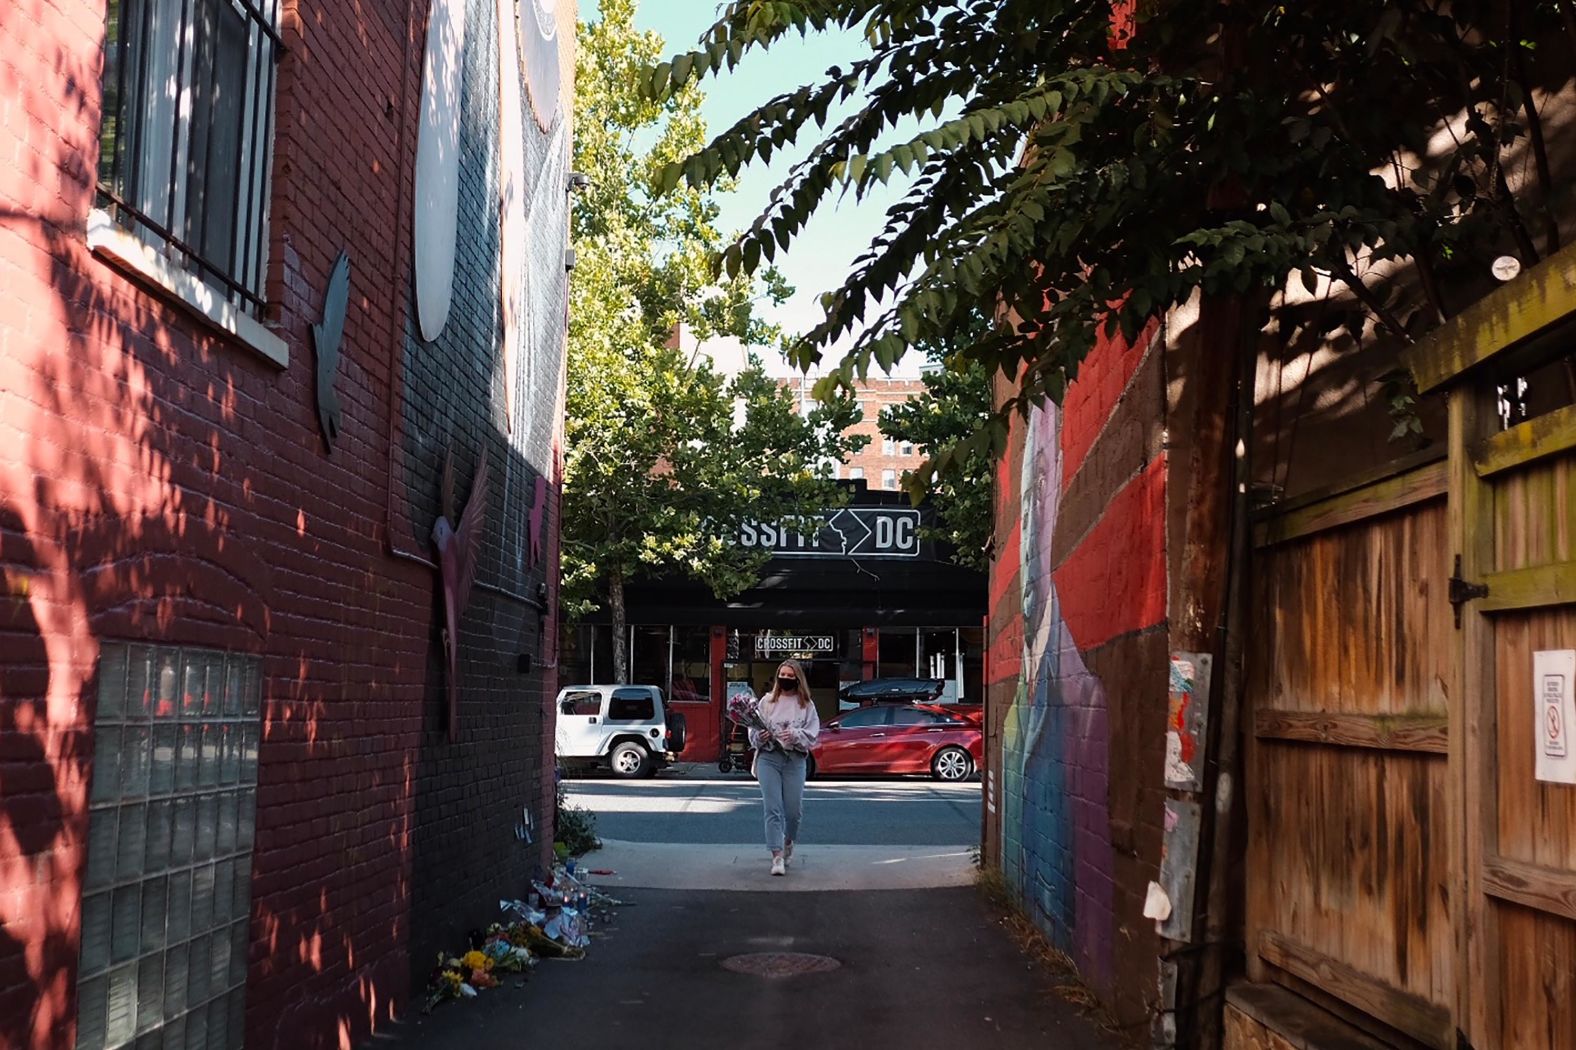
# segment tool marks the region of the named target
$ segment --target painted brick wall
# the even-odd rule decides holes
[[[1090,985],[1122,1024],[1143,1024],[1155,997],[1158,946],[1151,923],[1141,916],[1143,891],[1157,869],[1160,849],[1162,739],[1166,696],[1166,604],[1163,356],[1154,326],[1135,346],[1103,341],[1084,363],[1062,406],[1045,405],[1014,428],[997,476],[997,524],[988,625],[990,766],[987,777],[987,847],[1027,910],[1053,943],[1069,953]]]
[[[486,446],[490,468],[488,520],[501,525],[485,534],[478,577],[480,587],[462,621],[463,712],[459,740],[447,738],[441,654],[430,651],[420,756],[415,771],[412,966],[415,979],[424,979],[440,946],[462,944],[466,931],[496,920],[498,899],[519,893],[544,856],[522,845],[513,830],[527,811],[541,836],[550,834],[552,797],[542,778],[533,776],[552,737],[547,719],[556,685],[541,673],[554,652],[544,613],[549,561],[530,554],[530,510],[538,477],[552,481],[567,286],[562,238],[531,237],[528,265],[532,299],[528,311],[528,351],[517,370],[512,398],[506,398],[500,263],[499,83],[496,57],[497,10],[495,0],[469,0],[463,66],[459,222],[461,235],[449,321],[436,341],[421,341],[413,316],[407,320],[403,352],[409,395],[404,404],[402,436],[408,518],[418,545],[437,517],[444,457],[453,449],[459,500],[467,499],[479,449]],[[526,188],[535,191],[534,216],[567,221],[567,130],[562,116],[550,134],[526,127]],[[541,527],[556,535],[556,500]],[[519,670],[522,653],[532,661],[530,671]]]
[[[104,0],[17,0],[0,21],[0,1047],[72,1047],[86,792],[93,765],[94,667],[101,639],[145,639],[258,653],[265,678],[247,1006],[248,1046],[351,1046],[408,999],[419,947],[475,922],[482,901],[529,865],[511,830],[525,807],[540,815],[546,781],[541,704],[554,673],[541,665],[536,611],[516,598],[482,592],[464,624],[464,733],[454,746],[433,734],[442,676],[428,530],[433,489],[409,480],[431,471],[447,424],[469,435],[460,448],[462,495],[479,440],[495,447],[495,479],[510,449],[520,479],[557,475],[540,439],[505,438],[483,343],[496,344],[496,295],[465,301],[469,343],[434,378],[479,377],[461,396],[427,400],[401,376],[408,353],[411,183],[426,4],[289,3],[280,23],[289,52],[279,67],[268,288],[270,325],[290,345],[291,365],[282,371],[89,253],[83,231],[93,204]],[[310,337],[333,259],[346,249],[354,270],[338,389],[344,408],[341,439],[329,454],[317,427]],[[523,483],[499,513],[480,571],[482,583],[527,596],[556,562],[556,497],[549,499],[543,560],[528,573],[505,571],[533,489]],[[563,307],[544,292],[538,345],[561,354]],[[550,380],[535,407],[557,402],[560,382]],[[434,837],[440,819],[474,835]],[[536,654],[530,673],[517,673],[517,654]],[[574,8],[558,4],[566,41]]]

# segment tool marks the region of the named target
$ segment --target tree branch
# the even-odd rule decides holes
[[[1558,221],[1554,211],[1552,198],[1553,180],[1541,119],[1532,92],[1530,79],[1518,32],[1513,30],[1506,44],[1511,50],[1516,82],[1521,90],[1523,107],[1543,200],[1543,211],[1545,222],[1545,234],[1550,252],[1558,251],[1561,245]],[[1515,18],[1516,4],[1511,3],[1511,18]]]
[[[1361,280],[1354,272],[1346,257],[1346,252],[1343,246],[1332,258],[1332,271],[1344,282],[1363,305],[1369,309],[1381,323],[1404,342],[1411,344],[1414,340],[1395,316]]]

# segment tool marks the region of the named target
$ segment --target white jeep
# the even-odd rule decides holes
[[[566,772],[589,768],[607,768],[616,776],[627,778],[649,776],[673,762],[685,746],[684,718],[680,714],[667,711],[661,689],[653,686],[633,685],[574,685],[562,688],[557,698],[557,723],[555,750],[560,766]]]

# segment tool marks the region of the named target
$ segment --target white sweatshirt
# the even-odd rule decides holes
[[[757,700],[757,711],[772,728],[776,741],[787,750],[807,753],[817,744],[820,728],[819,716],[813,704],[801,704],[796,697],[783,697],[774,702],[767,695]],[[762,744],[760,731],[752,729],[749,733],[751,745],[758,750]]]

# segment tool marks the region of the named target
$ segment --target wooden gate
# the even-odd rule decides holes
[[[1247,929],[1251,976],[1285,984],[1393,1042],[1406,1038],[1431,1047],[1576,1049],[1576,786],[1537,779],[1537,755],[1547,745],[1543,690],[1572,684],[1534,682],[1534,652],[1576,649],[1576,372],[1566,363],[1576,349],[1576,251],[1566,250],[1466,311],[1407,355],[1421,391],[1444,390],[1449,403],[1448,459],[1432,464],[1407,463],[1280,511],[1257,531],[1256,636],[1249,644],[1249,841]]]

